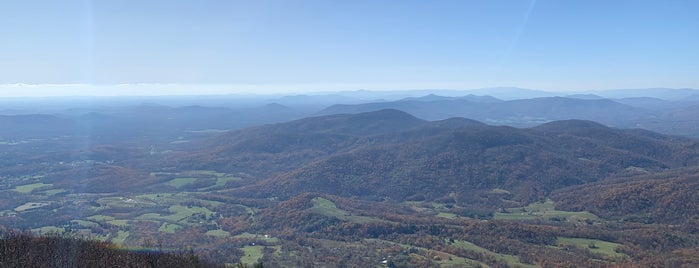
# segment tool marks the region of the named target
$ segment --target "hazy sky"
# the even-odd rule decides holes
[[[144,0],[58,1],[8,0],[0,2],[0,37],[0,95],[22,95],[16,91],[51,92],[73,89],[71,94],[146,91],[149,84],[181,91],[200,89],[202,93],[253,91],[277,91],[446,88],[459,89],[499,86],[512,86],[557,91],[660,87],[699,87],[699,1],[602,1],[584,0],[430,1],[332,0],[316,1],[287,0],[213,1],[148,1]]]

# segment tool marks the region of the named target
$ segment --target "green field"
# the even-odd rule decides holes
[[[143,220],[147,220],[164,221],[174,223],[199,223],[200,221],[204,221],[210,217],[215,212],[203,207],[174,205],[168,208],[168,212],[173,213],[168,215],[163,215],[156,213],[148,213],[140,215],[135,219]]]
[[[42,192],[47,195],[54,195],[66,192],[68,192],[64,189],[53,189],[49,190]]]
[[[129,231],[123,231],[119,230],[117,236],[111,239],[111,242],[118,245],[123,245],[125,240],[127,239],[129,235]]]
[[[178,193],[170,193],[144,194],[133,197],[133,202],[143,205],[151,205],[156,206],[163,205],[180,204],[192,201],[212,206],[216,206],[222,204],[222,202],[208,200],[195,197],[192,196],[192,193],[184,192]]]
[[[552,200],[548,199],[544,202],[532,203],[525,207],[513,208],[509,208],[505,209],[505,212],[498,212],[494,213],[494,219],[509,220],[530,220],[541,219],[548,220],[557,219],[571,221],[599,220],[599,217],[589,212],[585,211],[577,212],[555,210],[555,204]]]
[[[115,219],[114,217],[105,215],[94,215],[86,218],[89,220],[99,222],[107,221],[111,221]]]
[[[175,233],[177,230],[182,228],[182,226],[176,224],[164,223],[157,229],[161,232],[171,233]]]
[[[458,215],[451,213],[443,212],[439,212],[437,215],[437,217],[440,217],[450,219],[458,219],[459,217]]]
[[[33,229],[32,230],[33,233],[40,234],[57,234],[64,233],[66,229],[53,226],[44,226],[44,227]]]
[[[439,260],[431,259],[437,262],[442,267],[488,267],[488,265],[482,262],[475,260],[462,257],[459,257],[455,255],[440,251],[436,251],[426,248],[421,247],[417,247],[385,240],[379,239],[364,239],[364,241],[372,243],[377,243],[385,245],[385,247],[395,246],[399,246],[403,248],[408,248],[412,247],[421,250],[426,251],[430,251],[432,255],[439,256]],[[326,240],[331,243],[344,243],[339,241]],[[416,254],[412,254],[412,257],[421,258],[422,256]],[[386,267],[384,266],[377,266],[380,267]]]
[[[181,173],[182,175],[195,176],[203,175],[215,177],[222,177],[227,175],[226,173],[216,172],[218,171],[206,170],[191,170],[189,171],[185,171]]]
[[[448,268],[477,267],[487,267],[486,263],[483,263],[473,260],[468,259],[451,254],[447,253],[440,252],[435,255],[439,255],[439,260],[437,261],[440,265],[440,267]]]
[[[127,226],[129,224],[129,220],[110,220],[106,222],[106,223],[117,226]]]
[[[367,223],[379,221],[383,221],[382,220],[370,217],[362,216],[355,216],[348,212],[344,210],[338,208],[333,201],[320,197],[312,198],[313,207],[309,209],[311,212],[326,216],[340,218],[338,219],[350,221],[357,223]]]
[[[195,214],[199,213],[204,215],[209,218],[214,212],[204,207],[199,207],[193,206],[189,207],[177,205],[169,207],[168,211],[175,213],[164,217],[165,219],[179,222],[191,217]]]
[[[264,241],[268,243],[275,243],[279,241],[279,239],[274,237],[256,234],[253,234],[245,232],[246,233],[239,234],[232,237],[237,238],[247,238],[251,239],[260,240]]]
[[[206,234],[212,236],[225,238],[230,236],[230,233],[222,230],[209,230],[211,231],[207,231]]]
[[[14,190],[18,192],[27,194],[37,189],[46,187],[46,188],[54,186],[51,184],[39,183],[36,183],[32,184],[22,185],[16,186]]]
[[[205,180],[213,180],[214,184],[203,188],[199,189],[199,191],[210,191],[210,190],[224,187],[228,182],[242,180],[240,177],[233,176],[229,174],[208,170],[193,170],[177,173],[151,173],[154,175],[172,175],[181,176],[168,181],[167,184],[176,188],[181,188],[194,183],[198,180],[204,179]]]
[[[99,224],[91,221],[81,220],[72,220],[71,222],[76,224],[82,227],[88,228],[92,227],[96,227],[100,225]]]
[[[455,240],[453,245],[459,247],[469,250],[492,256],[497,259],[506,262],[509,266],[529,267],[533,268],[539,266],[524,263],[520,262],[519,257],[512,255],[497,253],[481,247],[470,242],[466,241],[459,240]]]
[[[212,186],[206,187],[199,190],[202,191],[207,191],[218,188],[224,187],[228,182],[233,181],[238,181],[243,180],[239,177],[219,177],[217,178],[216,179],[216,183]]]
[[[263,255],[262,250],[263,246],[245,246],[243,249],[244,253],[243,257],[240,260],[242,263],[250,265],[256,263]]]
[[[174,179],[169,181],[167,184],[176,188],[180,188],[184,186],[192,183],[198,179],[196,178],[176,178]]]
[[[136,206],[140,206],[144,205],[143,200],[138,200],[136,199],[117,196],[107,197],[99,198],[97,201],[100,205],[106,208],[132,208]],[[151,204],[152,206],[152,201]]]
[[[48,205],[51,203],[39,202],[28,202],[14,209],[15,211],[20,212],[43,207]]]
[[[558,247],[568,245],[586,249],[594,253],[597,253],[608,257],[615,258],[627,258],[628,256],[622,253],[615,252],[620,245],[621,244],[601,240],[591,239],[578,238],[562,237],[557,237],[557,243]]]
[[[468,218],[467,216],[463,216],[450,212],[455,208],[460,208],[456,205],[451,205],[443,203],[434,202],[412,201],[407,201],[402,204],[404,204],[412,208],[414,211],[422,213],[435,213],[435,216],[438,217],[450,219],[455,219]]]
[[[168,198],[173,196],[176,194],[168,193],[161,193],[155,194],[157,193],[154,193],[150,194],[144,194],[136,196],[136,198],[149,200],[154,202],[160,200]]]

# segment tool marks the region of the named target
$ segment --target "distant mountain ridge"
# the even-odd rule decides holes
[[[623,98],[642,97],[646,97],[657,98],[667,100],[673,100],[673,101],[685,99],[695,95],[699,94],[699,89],[685,88],[644,88],[640,89],[617,89],[596,91],[593,93],[606,98]]]
[[[276,103],[272,103],[260,106],[243,108],[208,107],[197,105],[173,107],[151,104],[143,104],[134,106],[116,107],[78,108],[65,110],[60,114],[32,114],[0,115],[0,139],[20,139],[32,138],[45,139],[63,136],[77,136],[89,139],[94,142],[111,142],[145,138],[170,141],[179,137],[190,136],[197,131],[238,129],[260,124],[282,122],[303,117],[307,113]]]
[[[427,120],[440,120],[455,117],[471,118],[491,124],[517,126],[532,126],[555,120],[576,119],[592,120],[619,126],[629,126],[636,119],[651,115],[650,111],[623,104],[607,99],[581,99],[558,97],[551,97],[503,101],[475,101],[471,98],[437,98],[433,96],[426,99],[419,98],[402,100],[390,102],[381,102],[351,105],[333,105],[319,112],[320,115],[332,114],[369,112],[384,109],[398,109]]]

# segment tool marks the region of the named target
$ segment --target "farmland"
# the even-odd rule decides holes
[[[547,201],[533,203],[523,207],[502,209],[494,214],[494,219],[513,220],[533,220],[538,219],[560,221],[596,221],[600,219],[595,215],[586,211],[578,212],[563,211],[555,209],[555,202],[549,199],[545,200]]]

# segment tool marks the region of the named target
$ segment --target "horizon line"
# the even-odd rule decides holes
[[[577,94],[592,94],[599,92],[621,90],[647,90],[651,89],[672,90],[698,90],[690,87],[653,87],[619,88],[575,90],[552,90],[513,86],[488,86],[474,87],[450,85],[445,84],[441,86],[410,86],[411,84],[342,84],[300,84],[292,85],[270,84],[236,84],[214,83],[191,84],[181,83],[130,83],[108,84],[68,83],[39,83],[35,84],[25,83],[7,83],[0,85],[0,98],[40,98],[63,97],[121,97],[212,96],[246,96],[297,95],[308,94],[312,95],[367,91],[388,93],[428,91],[443,91],[464,92],[484,90],[513,89],[542,92],[543,93],[572,95]],[[5,90],[20,90],[9,93]],[[55,91],[61,89],[60,93]]]

